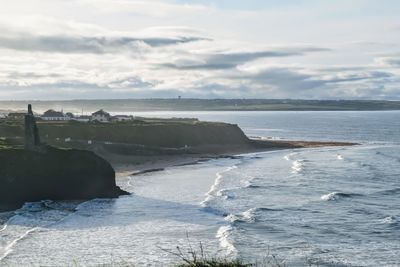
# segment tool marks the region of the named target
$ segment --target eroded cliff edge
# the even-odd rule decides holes
[[[42,199],[61,200],[67,200],[101,198],[113,198],[127,193],[120,189],[115,182],[115,174],[114,170],[109,163],[92,152],[80,150],[63,150],[50,147],[47,147],[45,152],[32,151],[19,149],[12,149],[0,150],[0,202],[2,207],[12,207],[18,206],[26,202],[44,200]]]
[[[114,198],[128,193],[122,190],[116,185],[115,178],[115,172],[112,166],[107,161],[90,151],[74,149],[59,149],[41,143],[39,138],[37,126],[30,107],[25,118],[25,149],[0,149],[0,210],[12,209],[16,208],[26,202],[36,201],[48,199],[55,200],[83,200],[97,198]]]

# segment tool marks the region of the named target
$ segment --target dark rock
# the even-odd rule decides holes
[[[114,198],[127,193],[116,186],[114,169],[109,163],[92,152],[81,150],[62,150],[50,147],[47,147],[46,152],[38,151],[12,149],[0,150],[0,202],[1,206],[12,205],[19,205],[31,201],[37,201],[45,199],[58,200],[93,199],[94,198]]]
[[[0,209],[12,209],[26,202],[37,201],[46,199],[57,200],[83,200],[95,198],[114,198],[128,193],[120,189],[115,182],[115,172],[111,165],[105,160],[90,151],[78,150],[63,150],[48,146],[40,142],[38,129],[33,114],[31,105],[28,105],[28,112],[25,116],[25,149],[0,149]]]

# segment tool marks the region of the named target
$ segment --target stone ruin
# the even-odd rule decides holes
[[[39,133],[35,118],[33,113],[31,104],[29,104],[28,107],[28,112],[25,116],[25,149],[27,150],[31,150],[35,151],[40,150],[42,143],[41,145]]]

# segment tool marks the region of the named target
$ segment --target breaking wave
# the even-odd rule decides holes
[[[304,162],[306,162],[306,160],[295,160],[292,165],[291,169],[293,174],[297,174],[301,173],[304,169]]]
[[[0,247],[0,262],[4,259],[13,251],[13,247],[20,241],[28,237],[33,232],[44,227],[49,227],[65,219],[69,215],[74,212],[79,202],[58,202],[47,200],[38,202],[30,202],[26,203],[19,209],[15,211],[15,215],[10,218],[9,219],[0,230],[0,238],[2,239],[2,243]]]
[[[223,175],[223,174],[228,172],[237,168],[237,166],[235,165],[230,167],[229,167],[222,171],[217,173],[216,175],[216,179],[214,183],[211,187],[209,191],[204,195],[206,196],[205,200],[200,203],[202,207],[207,207],[209,202],[218,196],[218,194],[222,194],[217,192],[220,190],[218,189],[222,181]]]
[[[393,225],[398,223],[398,220],[393,216],[388,216],[379,221],[382,223],[385,224]]]
[[[360,194],[352,193],[351,193],[334,192],[324,195],[321,196],[321,200],[328,201],[333,201],[345,198],[351,198],[356,196],[360,196]]]
[[[235,257],[237,254],[237,250],[235,246],[234,245],[232,238],[232,233],[234,229],[231,225],[227,225],[229,226],[223,226],[218,229],[216,236],[216,238],[218,238],[220,246],[226,253],[227,256],[230,256]]]

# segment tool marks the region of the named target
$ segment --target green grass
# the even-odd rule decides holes
[[[195,119],[171,119],[141,118],[134,121],[127,122],[105,123],[97,123],[93,122],[87,123],[73,121],[63,122],[54,122],[38,121],[38,126],[42,142],[58,146],[57,143],[69,138],[73,140],[87,142],[89,140],[101,142],[142,145],[148,146],[161,147],[178,148],[187,146],[210,145],[231,145],[236,144],[241,145],[246,143],[247,139],[243,133],[237,126],[225,123],[207,122],[202,122]],[[0,120],[0,137],[5,137],[12,138],[24,136],[23,121],[19,121]]]
[[[246,264],[239,260],[232,260],[214,259],[209,259],[211,260],[198,261],[194,262],[190,262],[183,264],[177,265],[177,267],[250,267],[254,265],[250,264]]]
[[[186,248],[182,248],[178,246],[173,250],[166,249],[159,247],[159,249],[170,254],[174,256],[182,262],[175,265],[177,267],[287,267],[287,265],[284,261],[280,260],[275,256],[270,254],[268,249],[268,253],[264,256],[262,260],[258,260],[252,263],[243,260],[239,258],[223,257],[214,255],[212,256],[209,255],[204,247],[202,242],[199,242],[198,248],[194,249],[190,240],[188,234],[186,235],[187,241]]]

